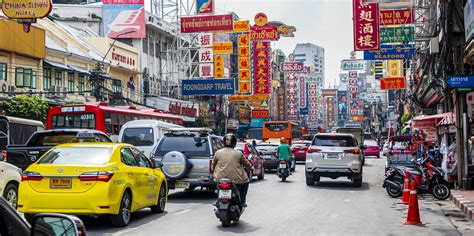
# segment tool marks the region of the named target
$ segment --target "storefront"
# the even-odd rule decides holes
[[[437,128],[439,123],[445,118],[451,116],[452,113],[442,113],[444,114],[440,114],[425,116],[418,116],[412,119],[412,121],[411,125],[413,130],[417,129],[421,131],[424,135],[424,140],[427,142],[438,142],[440,141],[440,137],[439,137]]]

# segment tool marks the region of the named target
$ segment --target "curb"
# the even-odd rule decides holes
[[[468,219],[473,220],[474,212],[474,202],[472,202],[469,200],[463,197],[463,195],[456,193],[452,193],[450,197],[451,201],[463,212],[466,214],[467,218],[470,218]]]

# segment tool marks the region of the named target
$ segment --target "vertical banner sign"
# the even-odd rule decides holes
[[[401,60],[388,60],[388,77],[400,77],[402,76],[403,64]]]
[[[200,47],[198,55],[199,57],[199,77],[204,78],[209,78],[214,77],[214,65],[212,62],[214,61],[213,48],[213,33],[201,33],[198,37],[199,45]]]
[[[297,118],[298,113],[297,111],[298,107],[297,90],[297,77],[295,73],[291,73],[288,75],[287,86],[287,99],[288,119],[291,120],[296,120]]]
[[[363,3],[363,0],[353,0],[353,4],[354,42],[354,51],[375,50],[379,50],[380,48],[379,18],[379,14],[378,3],[373,3],[367,4]]]
[[[338,110],[338,118],[339,126],[343,126],[347,120],[348,119],[347,114],[347,92],[345,91],[339,91],[337,92]]]
[[[238,80],[239,90],[238,90],[240,94],[247,94],[251,92],[250,71],[250,35],[246,34],[238,35],[238,64],[239,62],[238,71]]]
[[[352,121],[360,121],[360,116],[363,115],[363,107],[362,102],[360,99],[360,95],[358,81],[358,75],[356,71],[350,71],[349,74],[349,84],[348,88],[349,96],[349,109]]]
[[[307,108],[306,97],[306,83],[305,78],[304,76],[300,76],[299,81],[299,107],[302,108]]]
[[[217,78],[224,78],[224,56],[219,55],[214,57],[214,77]]]
[[[334,124],[334,110],[335,112],[334,105],[334,97],[326,97],[327,113],[327,115],[328,127],[332,127]]]
[[[196,0],[196,12],[198,15],[203,14],[214,14],[214,0]]]
[[[104,0],[102,7],[102,18],[103,26],[106,37],[111,38],[142,38],[146,37],[145,17],[144,0]]]
[[[213,47],[214,42],[213,41],[213,33],[200,33],[198,37],[199,45],[199,47],[204,48],[208,48]]]
[[[254,61],[258,61],[263,62],[259,65],[266,65],[264,66],[258,66],[253,68],[254,88],[254,94],[269,94],[271,86],[270,85],[270,56],[270,42],[256,42],[252,45],[254,45],[253,55]]]
[[[317,108],[318,106],[318,82],[313,81],[309,81],[308,84],[308,103],[309,111],[308,121],[311,122],[317,122],[319,119],[319,113]]]

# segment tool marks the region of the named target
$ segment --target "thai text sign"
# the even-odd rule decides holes
[[[1,0],[1,8],[3,12],[8,18],[15,19],[28,19],[43,18],[49,15],[52,8],[51,0],[3,0],[3,3]]]
[[[380,50],[372,51],[364,51],[364,59],[367,60],[405,60],[411,57],[414,53],[414,48],[412,48],[404,46],[391,46],[385,45],[387,46],[382,46]]]
[[[412,42],[414,42],[414,27],[412,26],[408,26],[406,27],[388,27],[380,28],[380,39],[382,44],[393,45],[404,44]]]
[[[341,63],[341,69],[344,70],[354,70],[365,71],[366,69],[366,62],[362,60],[342,60]]]
[[[394,10],[380,10],[380,24],[381,26],[386,25],[394,25],[413,24],[414,22],[414,13],[413,9],[398,9]]]
[[[234,24],[234,32],[246,32],[250,31],[250,24],[248,20],[243,20],[245,21],[235,21]]]
[[[299,62],[284,62],[280,64],[280,71],[283,72],[299,72],[303,70],[303,63]]]
[[[225,15],[217,15],[201,16],[185,17],[181,17],[181,32],[184,33],[207,32],[216,31],[233,31],[233,18],[231,14],[227,14]]]
[[[405,89],[405,78],[403,77],[395,77],[391,78],[383,78],[380,80],[381,84],[381,89],[384,90],[394,90]]]
[[[213,45],[214,54],[232,54],[233,50],[233,47],[232,42],[215,42]]]
[[[279,40],[280,36],[278,29],[276,26],[270,25],[266,24],[268,25],[261,26],[257,26],[255,25],[251,27],[251,37],[252,41],[275,41]]]
[[[255,109],[253,110],[252,111],[252,118],[268,118],[269,116],[269,110],[261,109]]]
[[[230,94],[234,94],[234,79],[212,79],[214,80],[206,79],[201,80],[197,79],[192,80],[182,80],[182,95],[186,96],[199,95],[207,95]]]
[[[362,3],[363,0],[353,0],[353,4],[354,38],[354,48],[356,51],[365,50],[376,50],[380,48],[379,25],[379,11],[377,3],[365,4]]]

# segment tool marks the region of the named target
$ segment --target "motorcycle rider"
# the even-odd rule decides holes
[[[277,156],[279,160],[283,160],[282,159],[286,161],[288,169],[289,168],[291,168],[291,158],[290,160],[291,154],[291,148],[287,143],[287,142],[286,138],[282,137],[280,140],[280,144],[277,148]],[[291,170],[290,173],[291,175]]]
[[[246,196],[248,191],[249,183],[249,177],[246,172],[252,172],[252,166],[248,160],[243,156],[243,153],[234,149],[237,143],[237,139],[235,135],[231,134],[226,134],[223,139],[225,147],[219,150],[215,153],[214,158],[212,163],[212,167],[214,171],[214,177],[217,183],[221,179],[225,178],[230,180],[234,182],[239,190],[241,202],[243,207],[247,207],[246,200]]]

